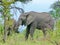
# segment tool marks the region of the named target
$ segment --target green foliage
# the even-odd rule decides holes
[[[6,24],[8,27],[12,27],[15,22],[15,20],[11,19],[7,20],[6,19]]]
[[[60,7],[60,1],[55,1],[57,2],[54,2],[51,6],[52,9],[55,9]]]
[[[0,12],[4,11],[2,10],[4,9],[0,8]]]
[[[0,24],[0,34],[4,33],[3,32],[3,28],[4,29],[2,24]]]
[[[50,13],[55,19],[59,19],[60,15],[60,0],[58,3],[58,1],[54,3],[51,5],[52,11],[51,9]]]
[[[6,5],[8,5],[14,2],[14,0],[2,0],[2,2]]]

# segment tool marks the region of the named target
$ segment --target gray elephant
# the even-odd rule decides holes
[[[51,30],[54,28],[54,20],[50,14],[45,12],[40,13],[32,11],[24,13],[23,13],[20,15],[15,28],[18,29],[19,25],[26,25],[27,26],[26,31],[25,39],[27,40],[30,33],[31,39],[33,39],[33,34],[36,28],[37,29],[41,29],[44,35],[45,36],[46,36],[46,32],[47,28]]]

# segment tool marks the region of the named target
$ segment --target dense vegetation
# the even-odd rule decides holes
[[[0,25],[0,45],[60,45],[60,19],[56,24],[57,29],[53,31],[53,36],[51,32],[49,33],[47,30],[47,35],[45,39],[43,36],[43,34],[41,30],[37,30],[37,28],[34,34],[34,40],[30,40],[30,35],[28,40],[26,42],[24,37],[25,35],[25,30],[21,33],[18,34],[16,33],[11,34],[7,39],[6,43],[3,43],[2,39],[3,35],[3,30],[1,33],[1,29],[2,25]]]

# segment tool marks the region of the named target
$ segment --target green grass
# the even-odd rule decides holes
[[[60,40],[60,36],[59,36],[60,34],[59,35],[58,34],[56,36],[55,31],[53,33],[54,33],[54,35],[53,36],[49,37],[49,35],[47,35],[46,39],[44,39],[42,31],[36,30],[34,34],[34,40],[30,40],[30,35],[27,41],[26,42],[24,37],[25,37],[25,34],[24,33],[19,33],[19,34],[14,33],[8,37],[7,37],[7,39],[5,43],[2,41],[3,35],[0,35],[0,45],[55,45],[56,44],[55,41],[57,41],[58,43],[60,43],[59,39]],[[57,37],[56,37],[57,36]]]
[[[0,33],[0,45],[58,45],[56,44],[60,45],[60,21],[59,21],[56,26],[57,28],[57,30],[53,30],[55,31],[53,33],[49,32],[51,33],[47,32],[47,35],[45,39],[41,30],[37,30],[37,28],[34,34],[34,38],[33,36],[34,40],[30,40],[30,34],[28,40],[26,42],[25,40],[24,36],[25,38],[25,31],[21,33],[17,34],[18,33],[13,33],[12,35],[8,36],[6,42],[5,43],[2,41],[3,37],[3,31],[1,35],[1,31]]]

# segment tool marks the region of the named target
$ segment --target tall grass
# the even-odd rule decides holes
[[[27,41],[25,41],[25,31],[21,32],[23,33],[16,34],[18,33],[13,33],[12,35],[8,36],[6,41],[5,44],[2,40],[3,36],[3,31],[1,35],[1,29],[0,32],[0,45],[60,45],[60,21],[58,21],[56,25],[57,29],[53,31],[53,33],[52,35],[50,31],[50,34],[47,30],[47,35],[45,39],[41,30],[37,30],[37,28],[34,34],[34,40],[30,40],[30,35]],[[0,24],[0,30],[1,28],[2,24],[1,26]],[[2,30],[3,30],[3,29],[2,28]]]

